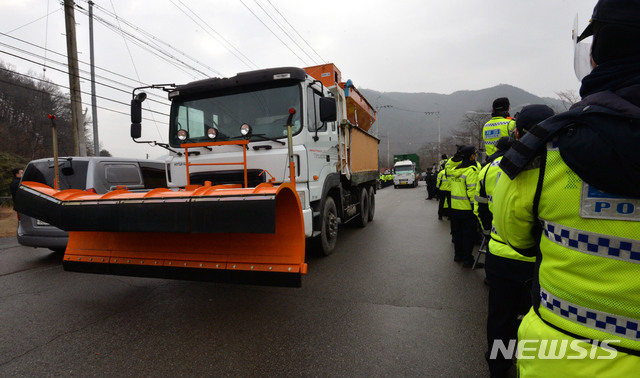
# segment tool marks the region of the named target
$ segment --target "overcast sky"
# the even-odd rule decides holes
[[[98,79],[97,94],[121,103],[98,98],[98,123],[101,144],[115,156],[140,156],[145,150],[152,158],[164,153],[158,149],[141,149],[129,139],[128,105],[133,79],[146,83],[183,83],[211,76],[230,76],[248,70],[281,66],[308,66],[332,62],[342,71],[343,80],[351,79],[356,86],[384,92],[429,92],[447,94],[462,90],[477,90],[508,83],[539,96],[555,97],[558,91],[578,91],[579,84],[573,71],[573,47],[570,33],[577,14],[580,30],[587,25],[596,0],[457,0],[439,1],[417,0],[325,0],[321,1],[287,0],[94,0],[94,45]],[[0,60],[13,66],[18,72],[37,76],[43,74],[43,64],[47,64],[46,76],[55,83],[68,87],[65,68],[55,62],[66,62],[66,45],[63,8],[58,0],[0,0]],[[76,0],[84,10],[75,10],[79,56],[80,61],[89,62],[89,32],[86,0]],[[144,116],[156,120],[143,122],[143,137],[166,141],[166,117],[148,112]],[[143,44],[124,37],[118,28],[144,40]],[[167,114],[166,106],[150,103],[154,110]],[[91,92],[89,79],[82,81],[82,91]],[[164,51],[164,60],[151,47],[154,43]],[[83,104],[90,109],[90,95],[82,94]],[[117,91],[101,84],[127,90]],[[186,62],[187,67],[175,62]]]

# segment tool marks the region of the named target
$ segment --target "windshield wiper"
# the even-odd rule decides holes
[[[286,145],[286,143],[275,138],[271,138],[267,137],[263,134],[252,134],[251,137],[258,137],[266,141],[271,141],[279,143],[282,145]]]

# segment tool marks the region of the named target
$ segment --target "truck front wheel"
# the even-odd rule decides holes
[[[332,197],[327,197],[324,203],[321,216],[321,234],[312,239],[313,247],[317,254],[325,256],[329,255],[334,251],[337,239],[338,231],[338,218],[336,205]]]

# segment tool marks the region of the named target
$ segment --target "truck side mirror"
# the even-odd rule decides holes
[[[133,123],[132,122],[130,132],[132,140],[133,139],[137,139],[141,137],[141,123]]]
[[[319,99],[320,117],[321,122],[333,122],[337,120],[336,102],[334,98],[323,97]]]
[[[135,139],[140,138],[141,134],[142,108],[142,103],[146,98],[146,93],[140,91],[131,101],[131,111],[130,109],[131,117],[131,129],[130,133],[132,138]]]

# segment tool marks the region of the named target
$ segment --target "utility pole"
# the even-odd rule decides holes
[[[48,117],[50,119],[52,128],[53,150],[54,158],[54,189],[59,190],[59,173],[58,154],[57,131],[55,122],[56,116],[52,114],[49,114]]]
[[[386,130],[387,146],[387,167],[389,167],[390,161],[390,152],[389,133],[389,128],[388,125]],[[379,113],[380,109],[387,108],[391,108],[394,106],[390,105],[384,105],[376,107],[376,111]],[[378,126],[379,128],[378,123],[380,121],[376,121],[376,128],[379,133]]]
[[[94,54],[93,31],[93,1],[88,1],[89,9],[89,22],[90,44],[90,60],[91,82],[91,91],[92,113],[93,136],[94,148],[94,156],[100,156],[99,143],[98,125],[97,110],[96,95],[95,84],[95,73]]]
[[[86,156],[86,144],[84,132],[84,127],[82,119],[82,107],[80,83],[77,55],[76,33],[75,28],[74,5],[73,0],[64,0],[65,20],[67,43],[67,52],[69,72],[69,76],[71,103],[72,125],[74,132],[74,154],[77,156]]]
[[[425,115],[435,115],[437,116],[438,124],[438,156],[437,158],[438,160],[441,155],[440,147],[441,141],[440,121],[440,117],[439,104],[436,103],[438,110],[434,112],[435,111],[424,112]]]
[[[437,105],[437,110],[438,128],[438,154],[437,159],[440,159],[441,153],[441,134],[440,121],[440,117],[439,104],[438,103],[434,103]]]

